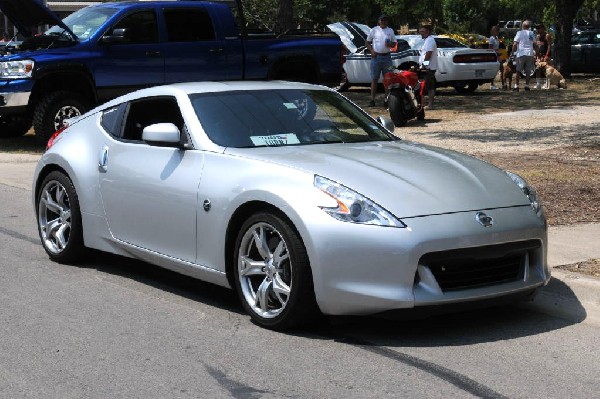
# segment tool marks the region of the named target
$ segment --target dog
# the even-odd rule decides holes
[[[512,85],[512,77],[516,72],[516,68],[515,63],[513,57],[509,57],[501,66],[501,76],[502,88],[507,91]],[[508,80],[508,85],[507,83]]]
[[[546,80],[546,84],[544,88],[547,89],[554,85],[555,85],[559,88],[567,89],[567,85],[566,81],[560,72],[546,62],[542,61],[536,62],[536,67],[543,70],[545,72]]]

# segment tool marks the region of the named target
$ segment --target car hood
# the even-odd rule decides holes
[[[44,5],[41,0],[0,0],[0,10],[17,28],[22,35],[29,37],[34,33],[31,30],[32,27],[42,25],[58,25],[69,32],[73,37],[77,37],[62,21],[57,15]]]
[[[352,189],[369,198],[390,211],[399,218],[403,218],[505,207],[529,205],[529,200],[503,171],[488,163],[460,153],[406,141],[347,144],[326,144],[305,146],[269,147],[243,149],[227,148],[226,153],[299,169],[331,179]]]
[[[364,48],[368,32],[365,32],[363,28],[367,26],[361,24],[350,22],[335,22],[327,25],[328,28],[339,36],[344,45],[350,53],[356,53],[359,47]]]

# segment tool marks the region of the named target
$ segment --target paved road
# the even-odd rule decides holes
[[[598,393],[600,346],[598,328],[555,318],[517,306],[441,317],[423,321],[385,321],[369,318],[334,319],[308,331],[284,334],[264,330],[250,323],[232,292],[139,262],[110,255],[93,254],[87,263],[76,267],[50,263],[37,239],[28,181],[24,180],[0,186],[0,398],[263,398],[341,398],[448,397],[531,398],[594,397]]]

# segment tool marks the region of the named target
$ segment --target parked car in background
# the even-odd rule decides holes
[[[178,83],[141,90],[111,101],[70,122],[68,127],[55,135],[37,165],[33,180],[33,201],[41,244],[53,261],[70,263],[86,259],[86,247],[142,260],[237,291],[243,307],[258,325],[283,330],[312,321],[322,313],[332,315],[363,315],[453,305],[529,298],[551,278],[547,263],[547,223],[534,189],[517,175],[467,155],[400,139],[388,131],[386,118],[376,120],[335,91],[322,86],[288,82],[229,82]]]
[[[496,75],[499,69],[498,57],[495,51],[490,49],[473,49],[462,43],[452,38],[439,35],[434,36],[438,50],[438,67],[435,74],[436,82],[436,87],[453,87],[457,91],[462,93],[475,91],[480,84],[489,83]],[[423,40],[420,35],[400,35],[396,37],[407,41],[413,50],[420,51],[423,44]]]
[[[340,38],[347,50],[344,56],[344,65],[343,63],[344,74],[339,90],[345,90],[354,85],[367,85],[371,83],[370,70],[371,55],[366,47],[366,39],[370,30],[368,26],[363,24],[352,22],[337,22],[328,25],[328,28],[337,34]],[[399,69],[404,69],[408,70],[412,66],[418,64],[419,52],[412,49],[408,42],[402,39],[398,39],[398,43],[392,50],[391,56],[393,65]],[[381,76],[378,82],[382,82]]]
[[[573,35],[571,41],[571,72],[600,72],[600,30],[587,30],[585,31],[581,31]]]

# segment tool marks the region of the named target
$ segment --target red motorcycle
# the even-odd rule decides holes
[[[424,78],[426,71],[422,69],[417,69],[412,66],[410,70],[397,70],[385,73],[383,79],[383,85],[389,93],[387,99],[390,116],[396,127],[405,126],[408,120],[415,118],[418,120],[425,120],[424,104],[425,86]]]

